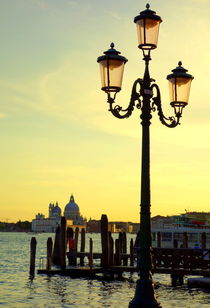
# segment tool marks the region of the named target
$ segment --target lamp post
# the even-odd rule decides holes
[[[116,118],[128,118],[132,113],[135,107],[141,111],[142,137],[142,155],[141,178],[141,200],[140,209],[141,207],[138,258],[139,279],[137,281],[135,295],[129,304],[129,308],[139,307],[144,308],[161,307],[155,297],[154,286],[152,278],[151,240],[150,203],[150,138],[149,129],[153,112],[157,111],[161,123],[170,128],[176,127],[179,124],[183,109],[188,103],[191,82],[194,77],[186,72],[188,71],[182,67],[182,63],[180,61],[177,67],[167,77],[169,85],[171,105],[174,109],[174,116],[167,117],[163,114],[159,87],[154,80],[150,78],[149,67],[150,56],[151,50],[156,48],[158,39],[159,26],[162,21],[160,17],[155,12],[151,10],[148,3],[146,9],[133,19],[137,26],[138,42],[138,47],[142,50],[145,63],[145,70],[143,79],[138,79],[134,82],[128,107],[124,109],[120,106],[115,104],[116,95],[121,89],[124,66],[127,61],[114,47],[113,42],[109,49],[101,56],[97,60],[100,66],[102,86],[102,90],[107,93],[107,101],[109,105],[109,110]]]

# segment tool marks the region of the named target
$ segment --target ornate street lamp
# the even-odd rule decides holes
[[[188,71],[182,67],[182,63],[180,61],[177,67],[168,76],[171,104],[174,109],[174,116],[165,117],[162,110],[160,92],[158,85],[150,77],[149,70],[150,52],[157,47],[159,27],[162,20],[154,11],[150,10],[149,4],[147,4],[146,9],[134,18],[137,28],[139,48],[142,49],[145,63],[145,70],[143,79],[137,79],[133,85],[130,102],[127,108],[125,109],[115,103],[116,94],[121,90],[124,66],[127,61],[125,57],[121,56],[119,51],[114,49],[114,44],[112,43],[109,50],[105,51],[103,56],[98,57],[97,61],[100,65],[102,88],[107,94],[109,106],[109,110],[116,118],[128,118],[132,113],[135,107],[141,110],[142,138],[142,156],[141,179],[141,210],[138,257],[139,278],[137,282],[134,299],[129,303],[129,308],[139,307],[144,308],[161,307],[155,297],[154,287],[151,272],[152,268],[151,251],[151,240],[150,203],[150,136],[149,131],[150,121],[152,117],[151,113],[157,111],[161,123],[170,128],[176,127],[179,124],[183,109],[188,103],[191,82],[194,77],[186,72]]]

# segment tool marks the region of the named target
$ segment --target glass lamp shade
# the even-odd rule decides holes
[[[139,13],[141,14],[139,15],[134,18],[134,23],[135,21],[137,28],[138,44],[138,48],[148,50],[153,49],[157,47],[158,38],[159,30],[160,23],[162,22],[161,17],[155,14],[157,13],[149,9],[150,7],[148,3],[146,7],[147,9]]]
[[[97,62],[99,62],[102,87],[101,89],[107,93],[112,92],[118,92],[121,90],[123,75],[124,70],[124,66],[127,61],[128,60],[124,57],[120,55],[120,52],[114,49],[114,45],[113,42],[110,46],[111,48],[106,51],[105,51],[103,56],[98,57]]]
[[[174,70],[172,70],[173,73],[167,76],[167,78],[169,82],[169,86],[171,105],[174,107],[183,107],[188,104],[189,97],[190,91],[191,83],[194,77],[192,75],[188,74],[186,69],[182,67],[182,63],[181,60],[178,64],[178,68],[177,66]]]

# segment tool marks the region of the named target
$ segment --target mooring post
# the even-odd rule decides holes
[[[179,275],[172,273],[171,276],[171,283],[173,287],[176,287],[178,285],[183,285],[184,283],[184,275],[178,274]]]
[[[122,235],[122,252],[123,254],[127,254],[127,236],[126,232],[123,232]],[[123,257],[123,266],[127,266],[128,264],[128,258],[124,256]]]
[[[183,285],[184,283],[184,276],[183,275],[179,275],[178,279],[179,283],[179,285]]]
[[[108,262],[109,266],[113,266],[114,262],[114,243],[111,232],[109,232],[109,258]]]
[[[116,266],[120,265],[120,246],[119,239],[116,239],[115,242],[115,265],[118,265]]]
[[[74,249],[74,232],[72,228],[70,227],[68,227],[67,230],[67,238],[69,250],[70,253],[73,253]],[[68,259],[68,263],[69,265],[73,265],[74,263],[74,258],[73,256],[69,256]]]
[[[116,264],[121,266],[122,259],[123,245],[123,233],[121,232],[119,232],[119,237],[118,242],[116,238],[116,253],[117,263],[119,264]],[[119,271],[117,276],[119,280],[122,279],[122,273]]]
[[[61,269],[64,270],[66,269],[66,218],[63,216],[61,219],[61,224],[60,241],[60,259]]]
[[[202,249],[206,249],[206,232],[202,232],[201,237],[201,247]]]
[[[157,248],[161,248],[162,237],[161,232],[157,232]]]
[[[74,234],[73,229],[70,227],[68,227],[66,232],[67,236],[67,246],[69,250],[69,252],[71,252],[71,248],[72,250],[74,246],[74,239],[73,241]]]
[[[78,244],[79,233],[79,229],[77,226],[75,230],[74,245],[74,260],[73,258],[74,262],[73,260],[75,267],[77,264],[77,258]]]
[[[34,278],[35,270],[35,266],[36,252],[36,248],[37,242],[35,237],[33,237],[31,238],[30,247],[30,268],[29,275],[30,273],[30,278]]]
[[[85,252],[85,230],[86,229],[82,228],[81,233],[81,243],[80,252]],[[84,256],[80,257],[80,265],[83,266],[84,266]]]
[[[134,266],[134,248],[133,237],[130,241],[130,266]]]
[[[123,251],[122,249],[123,247],[123,233],[121,232],[119,232],[119,265],[121,265],[122,259],[121,255]]]
[[[178,248],[178,243],[177,239],[174,239],[173,242],[173,248]]]
[[[108,220],[107,215],[103,214],[101,217],[101,241],[102,249],[101,266],[103,267],[108,266],[109,249],[108,240]]]
[[[188,237],[187,232],[184,232],[183,237],[183,248],[188,248]]]
[[[93,267],[93,243],[92,238],[90,238],[89,243],[89,265],[91,271]]]
[[[54,244],[52,258],[52,263],[56,265],[60,265],[60,227],[59,225],[56,229]]]
[[[52,252],[53,242],[51,237],[49,237],[47,241],[47,263],[46,268],[47,270],[51,270],[52,260]]]
[[[171,274],[171,283],[173,287],[176,287],[177,285],[178,276],[175,274]]]

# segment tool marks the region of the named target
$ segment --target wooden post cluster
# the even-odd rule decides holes
[[[113,278],[117,273],[118,279],[122,278],[123,271],[128,271],[132,272],[136,270],[134,266],[139,248],[139,232],[134,243],[133,238],[128,245],[127,241],[127,236],[125,232],[120,232],[118,237],[114,242],[112,235],[109,229],[108,219],[106,215],[102,215],[101,220],[101,249],[102,253],[97,252],[93,254],[93,241],[90,237],[89,244],[89,251],[85,253],[85,229],[81,230],[80,252],[78,250],[79,228],[75,228],[75,233],[71,227],[66,230],[66,218],[62,217],[61,222],[61,226],[57,228],[55,236],[54,247],[53,246],[52,238],[48,238],[47,243],[47,258],[46,269],[42,270],[38,270],[38,273],[55,273],[57,269],[51,269],[53,263],[62,267],[58,271],[63,274],[72,272],[76,276],[79,272],[90,277],[95,277],[96,273],[102,273],[109,278]],[[201,270],[205,273],[208,268],[209,261],[204,260],[204,255],[209,257],[210,250],[206,250],[206,234],[204,231],[201,235],[202,249],[188,249],[188,235],[185,231],[183,235],[183,242],[182,247],[178,248],[178,242],[175,238],[173,242],[173,247],[178,249],[168,248],[161,248],[161,233],[157,233],[157,248],[152,248],[153,268],[154,272],[165,273],[171,274],[171,281],[173,286],[179,285],[183,285],[183,275],[187,274],[189,269],[191,271],[196,269],[197,261],[200,257],[202,261],[202,266]],[[31,240],[30,261],[30,277],[33,278],[35,270],[36,240],[33,236]],[[83,268],[79,267],[75,268],[70,267],[66,270],[66,256],[68,257],[69,265],[77,266],[77,260],[80,259],[80,267],[85,265],[84,259],[88,258],[89,268]],[[93,267],[93,259],[100,259],[101,263],[101,268],[97,267]],[[181,255],[181,263],[177,265],[177,259]],[[129,247],[129,253],[127,253],[127,247]],[[183,272],[183,266],[187,271]],[[131,262],[128,264],[129,258]],[[178,271],[180,267],[182,271]]]
[[[101,266],[104,267],[115,265],[118,266],[122,265],[124,266],[128,266],[127,244],[127,236],[126,232],[119,232],[119,237],[115,241],[113,240],[111,232],[108,231],[108,220],[107,216],[103,214],[101,217],[101,247],[102,253],[101,262]],[[134,249],[133,238],[130,243],[130,265],[133,266],[134,262]]]
[[[53,264],[61,266],[61,269],[65,270],[66,266],[66,254],[68,250],[72,254],[68,258],[68,265],[72,265],[76,266],[77,264],[78,241],[79,239],[79,229],[77,226],[74,233],[73,229],[69,226],[66,230],[66,221],[65,217],[61,217],[61,226],[58,226],[56,230],[54,245],[51,258]],[[85,252],[85,231],[84,227],[81,231],[81,241],[80,252]],[[84,264],[84,256],[80,256],[80,265],[83,266]]]

